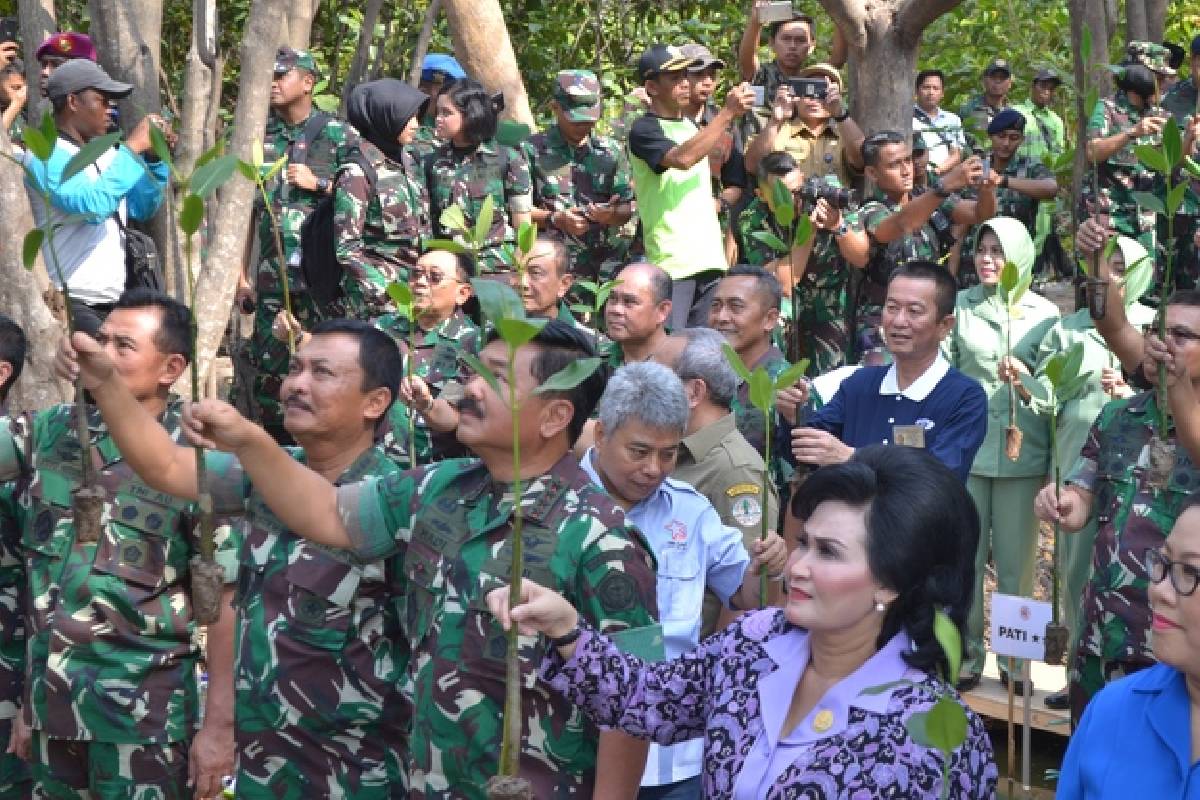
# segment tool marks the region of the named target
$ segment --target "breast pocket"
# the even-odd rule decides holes
[[[285,610],[287,629],[291,637],[299,641],[323,650],[342,650],[353,621],[355,600],[363,574],[362,568],[326,550],[307,543],[301,543],[291,553],[284,575],[288,589]]]
[[[175,559],[183,559],[183,553],[172,553],[168,535],[176,529],[180,513],[178,509],[147,501],[118,496],[113,502],[110,512],[110,521],[102,535],[93,566],[94,571],[117,577],[134,586],[140,587],[148,597],[156,594],[170,581],[177,580],[179,564],[172,564]]]
[[[657,595],[661,621],[690,621],[698,618],[702,609],[704,582],[700,555],[697,549],[668,544],[660,553],[657,586]]]

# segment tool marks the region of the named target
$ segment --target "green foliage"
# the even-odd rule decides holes
[[[1127,267],[1123,278],[1124,290],[1124,306],[1130,307],[1144,296],[1149,290],[1153,284],[1154,274],[1154,261],[1148,256],[1143,256],[1132,265]]]
[[[238,165],[238,159],[232,155],[219,155],[197,166],[188,181],[188,185],[192,192],[201,198],[206,199],[218,188],[232,177]]]
[[[205,209],[203,200],[198,194],[190,193],[183,200],[181,212],[179,216],[179,226],[182,232],[189,237],[197,233],[202,223]]]
[[[40,228],[32,228],[25,236],[22,249],[22,260],[24,267],[28,270],[32,269],[36,260],[39,251],[45,239],[45,232]]]
[[[580,303],[571,305],[570,309],[573,313],[596,315],[601,313],[608,298],[613,289],[622,282],[616,278],[602,283],[584,280],[575,281],[574,289],[586,291],[592,298],[592,303],[588,305]]]
[[[93,139],[84,144],[70,159],[65,166],[60,179],[60,183],[65,183],[83,170],[92,165],[106,152],[110,149],[121,139],[121,135],[118,131]]]
[[[944,676],[947,683],[956,681],[961,663],[962,651],[961,635],[958,628],[945,613],[940,611],[935,614],[934,625],[934,634],[946,657],[949,667],[949,674]]]
[[[1032,262],[1022,269],[1013,262],[1007,260],[1001,272],[999,287],[999,293],[1005,304],[1010,310],[1016,306],[1024,294],[1030,287],[1032,280]]]
[[[564,392],[573,389],[589,377],[602,364],[602,359],[593,357],[578,360],[556,373],[534,390],[534,395],[539,395],[556,392]]]

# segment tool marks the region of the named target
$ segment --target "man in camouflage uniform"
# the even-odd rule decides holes
[[[88,408],[89,452],[103,501],[98,541],[83,541],[72,518],[72,491],[82,478],[74,405],[61,405],[39,413],[6,420],[0,428],[0,477],[9,480],[25,474],[32,482],[20,498],[30,603],[27,621],[29,641],[24,722],[31,727],[32,770],[37,798],[167,799],[191,797],[190,774],[198,797],[213,796],[233,766],[232,658],[233,617],[229,587],[222,598],[220,620],[207,628],[209,682],[201,729],[197,667],[200,657],[189,592],[190,560],[199,553],[191,504],[150,488],[137,477],[95,407]],[[124,386],[144,422],[138,436],[161,430],[163,438],[180,439],[180,408],[169,400],[169,388],[186,369],[190,355],[190,315],[186,307],[165,296],[136,289],[123,295],[102,325],[96,341],[78,332],[74,343],[103,351],[115,365],[113,383]],[[228,526],[220,526],[216,551],[229,579],[238,571]]]
[[[850,364],[860,359],[867,365],[883,364],[887,359],[879,328],[887,284],[896,268],[915,261],[939,261],[952,242],[949,229],[955,224],[976,224],[993,216],[996,202],[995,187],[1000,179],[993,174],[991,181],[982,184],[982,161],[976,156],[970,156],[943,177],[938,187],[917,196],[913,194],[913,170],[910,141],[897,131],[883,131],[867,138],[862,149],[867,175],[878,189],[876,194],[859,208],[859,218],[871,243],[864,276],[852,300],[853,337]],[[978,188],[978,200],[955,199],[952,195],[972,185]]]
[[[270,215],[261,206],[261,197],[256,205],[258,253],[253,256],[252,270],[239,285],[239,301],[254,301],[254,327],[249,343],[249,359],[255,374],[238,376],[238,400],[255,415],[270,433],[283,441],[290,441],[282,427],[283,411],[279,401],[279,387],[290,360],[287,345],[277,340],[270,331],[279,312],[284,306],[280,270],[286,265],[292,312],[304,329],[311,329],[321,316],[305,286],[300,266],[300,235],[302,224],[321,198],[331,193],[336,171],[357,141],[357,134],[345,123],[313,108],[312,92],[316,79],[316,67],[311,53],[283,47],[276,54],[271,95],[271,111],[264,142],[264,170],[281,157],[288,156],[287,166],[268,184],[269,200],[279,231],[283,253],[278,254]]]
[[[1018,149],[1022,142],[1026,128],[1026,117],[1015,109],[1007,108],[999,112],[988,125],[987,132],[991,140],[990,171],[997,176],[996,201],[996,215],[1016,218],[1026,227],[1032,240],[1037,237],[1037,219],[1041,202],[1052,200],[1057,194],[1058,186],[1053,174],[1042,162],[1032,160],[1019,154]],[[973,270],[973,249],[975,242],[975,228],[971,228],[963,238],[960,266],[960,276]]]
[[[1177,286],[1181,288],[1192,288],[1200,284],[1200,204],[1200,179],[1192,178],[1183,203],[1175,220],[1176,244],[1176,263]],[[1190,47],[1190,72],[1189,77],[1174,84],[1164,98],[1162,105],[1186,134],[1189,121],[1194,129],[1200,116],[1200,93],[1197,88],[1200,84],[1200,34],[1192,40]],[[1192,136],[1193,142],[1200,136],[1198,132]]]
[[[328,546],[347,547],[360,559],[403,558],[407,588],[403,601],[404,629],[411,654],[401,688],[413,712],[407,764],[411,798],[483,798],[485,781],[498,771],[504,689],[506,635],[487,610],[486,593],[509,580],[513,505],[512,432],[507,400],[478,375],[466,384],[457,437],[481,458],[448,460],[412,471],[334,487],[280,450],[261,430],[219,401],[206,401],[192,409],[193,420],[217,448],[235,452],[266,504],[297,533]],[[661,635],[656,624],[656,579],[645,541],[568,453],[604,383],[598,372],[567,393],[534,394],[534,388],[576,360],[595,354],[584,337],[553,319],[516,355],[515,372],[520,416],[524,561],[527,576],[564,594],[597,628],[618,633],[628,646],[647,638],[651,647],[637,648],[645,656],[661,655]],[[635,792],[645,745],[611,731],[597,734],[582,714],[535,677],[547,642],[520,635],[523,735],[519,772],[532,782],[534,797],[590,796],[594,784],[597,795],[629,797]],[[489,369],[502,375],[507,369],[506,346],[496,339],[484,348],[479,359]]]
[[[0,741],[9,742],[22,710],[25,674],[26,628],[26,576],[22,546],[22,526],[25,520],[19,500],[28,483],[24,479],[0,484]],[[19,377],[26,359],[26,338],[21,328],[7,316],[0,315],[0,415],[7,416],[7,398],[12,386]],[[13,752],[7,752],[0,757],[0,800],[26,800],[30,797],[31,785],[28,766],[22,758]]]
[[[739,214],[736,232],[741,262],[763,267],[788,283],[784,313],[790,323],[787,330],[775,328],[776,341],[793,350],[794,359],[809,359],[808,375],[815,376],[845,365],[850,345],[848,303],[851,274],[847,256],[862,264],[868,243],[858,223],[858,212],[852,209],[838,210],[822,199],[814,203],[797,199],[798,209],[821,223],[813,227],[813,236],[805,246],[794,248],[788,256],[781,255],[754,235],[758,231],[768,231],[785,243],[791,239],[791,234],[780,230],[773,211],[774,198],[772,184],[777,179],[794,192],[799,191],[803,177],[790,153],[769,153],[759,165],[759,180],[755,198]],[[836,178],[828,177],[824,183],[832,188],[841,188]]]
[[[333,224],[337,259],[343,270],[341,283],[344,296],[340,315],[371,321],[397,309],[386,291],[389,282],[407,280],[407,272],[416,262],[422,239],[430,235],[429,201],[422,164],[410,148],[420,114],[429,101],[425,95],[402,82],[391,78],[360,84],[351,91],[347,105],[347,119],[362,136],[357,152],[339,172],[335,187]],[[375,173],[369,180],[364,164]]]
[[[213,503],[218,512],[243,515],[240,582],[234,604],[237,610],[236,664],[237,796],[250,800],[308,796],[384,800],[402,795],[409,711],[399,689],[408,654],[400,619],[405,587],[401,559],[363,559],[309,542],[290,531],[271,511],[236,458],[226,453],[206,453]],[[285,424],[302,447],[289,449],[288,456],[310,466],[334,486],[401,472],[372,439],[395,394],[402,374],[400,354],[388,336],[360,320],[333,320],[320,323],[296,354],[282,390],[287,398]],[[86,380],[119,443],[162,493],[195,498],[197,482],[193,449],[176,446],[165,434],[141,432],[150,424],[131,396],[111,379],[112,365],[91,351],[83,354]]]
[[[539,236],[528,257],[520,285],[514,287],[521,296],[527,316],[557,319],[574,327],[589,337],[598,350],[609,347],[608,338],[576,317],[569,306],[569,294],[575,279],[569,246],[561,238],[544,234]]]
[[[1166,117],[1157,106],[1159,76],[1174,73],[1167,64],[1168,51],[1160,45],[1137,41],[1129,43],[1122,67],[1141,66],[1151,71],[1153,80],[1142,81],[1135,75],[1123,75],[1118,78],[1118,84],[1127,86],[1096,104],[1087,126],[1087,154],[1093,168],[1088,171],[1084,202],[1087,216],[1107,215],[1111,226],[1119,233],[1137,239],[1152,253],[1156,251],[1155,212],[1138,204],[1134,192],[1142,191],[1163,194],[1163,180],[1137,159],[1135,148],[1141,145],[1159,146]]]
[[[457,401],[450,395],[442,397],[450,383],[460,383],[461,354],[478,355],[480,344],[480,330],[461,310],[472,294],[473,261],[468,256],[434,249],[421,256],[408,278],[414,297],[416,328],[403,315],[388,315],[378,320],[378,325],[394,339],[410,364],[406,364],[406,378],[387,418],[381,444],[398,463],[414,466],[466,455],[466,451],[453,435],[458,423]],[[412,417],[416,461],[410,459],[409,423]]]
[[[610,274],[624,260],[629,240],[619,232],[632,216],[633,191],[630,182],[629,162],[623,147],[614,139],[594,133],[603,109],[601,85],[593,72],[582,70],[566,70],[557,73],[550,105],[556,124],[521,144],[530,167],[533,190],[533,220],[543,231],[554,231],[567,238],[579,277],[593,281]]]
[[[986,129],[995,115],[1008,106],[1008,94],[1012,85],[1012,72],[1007,60],[996,57],[985,69],[982,76],[982,91],[973,95],[961,105],[958,114],[962,122],[968,151],[982,149],[986,141]]]

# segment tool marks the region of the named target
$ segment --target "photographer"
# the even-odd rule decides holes
[[[849,185],[854,173],[863,170],[861,147],[864,137],[857,123],[851,118],[842,97],[841,76],[830,65],[815,65],[802,71],[798,80],[783,83],[775,93],[771,119],[761,133],[750,142],[745,157],[747,171],[757,172],[759,161],[770,151],[786,151],[795,157],[798,168],[807,176],[827,176],[835,173],[842,185]]]
[[[870,241],[858,225],[857,213],[847,209],[849,194],[834,182],[836,178],[806,180],[791,153],[771,152],[760,161],[756,194],[738,217],[735,233],[740,253],[739,262],[765,267],[779,278],[785,296],[791,297],[791,313],[784,315],[800,328],[802,352],[790,355],[810,359],[809,375],[817,375],[845,365],[849,342],[849,322],[847,310],[850,267],[862,268],[867,262]],[[773,182],[780,179],[792,193],[800,213],[808,213],[815,232],[806,245],[792,249],[790,256],[777,254],[753,235],[766,230],[787,243],[791,240],[790,231],[781,230],[774,218]]]
[[[877,194],[862,205],[858,214],[871,243],[865,278],[859,286],[853,299],[854,337],[852,359],[861,358],[864,363],[883,363],[887,359],[879,329],[886,287],[893,272],[905,264],[915,261],[937,262],[952,244],[950,230],[954,224],[978,224],[995,214],[997,175],[984,180],[982,159],[973,155],[948,173],[934,190],[913,197],[913,164],[910,139],[896,131],[883,131],[866,138],[862,148],[866,174],[877,188]],[[953,194],[974,185],[978,192],[978,200],[957,199]]]
[[[38,227],[47,228],[47,213],[42,192],[50,191],[52,231],[42,248],[52,282],[62,291],[61,275],[69,285],[76,328],[93,335],[125,289],[127,276],[123,226],[125,219],[148,220],[161,205],[168,168],[151,156],[150,124],[160,128],[171,143],[175,138],[166,122],[157,116],[147,116],[130,132],[122,146],[106,150],[95,163],[65,182],[60,179],[69,160],[88,142],[107,133],[109,126],[109,110],[113,101],[131,95],[133,86],[112,80],[102,68],[87,59],[74,59],[57,68],[46,86],[60,137],[47,164],[25,153],[26,188]]]
[[[13,145],[19,145],[26,120],[24,111],[27,99],[27,87],[23,63],[18,57],[0,68],[0,122]]]

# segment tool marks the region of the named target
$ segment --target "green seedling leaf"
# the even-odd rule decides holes
[[[960,630],[944,611],[940,610],[935,611],[934,626],[934,634],[946,657],[949,667],[949,675],[944,677],[949,684],[957,680],[962,656],[962,644]]]
[[[167,165],[173,175],[175,171],[170,147],[162,131],[155,125],[149,125],[149,134],[151,143],[151,147],[157,158],[163,163]]]
[[[1166,208],[1162,199],[1152,193],[1146,192],[1134,192],[1133,195],[1138,205],[1142,206],[1160,215],[1166,215]]]
[[[1107,263],[1111,258],[1118,245],[1118,237],[1114,235],[1110,237],[1106,240],[1105,246],[1102,252],[1101,257],[1102,262]]]
[[[514,349],[526,344],[536,336],[549,320],[543,319],[529,319],[516,317],[493,320],[495,328],[507,345]]]
[[[740,357],[730,344],[726,342],[722,344],[722,350],[731,366],[740,379],[749,383],[751,377],[750,372]]]
[[[254,139],[251,145],[251,164],[256,170],[260,170],[264,164],[264,155],[263,142],[258,139]]]
[[[218,188],[232,177],[237,167],[237,160],[232,156],[220,156],[193,171],[189,184],[190,190],[201,198],[206,199]]]
[[[264,183],[265,182],[269,181],[282,171],[287,162],[287,155],[285,154],[275,161],[267,171],[263,178]]]
[[[400,282],[390,282],[386,289],[387,294],[400,309],[405,310],[410,309],[413,303],[413,293],[409,284]]]
[[[495,208],[493,196],[489,194],[484,200],[474,227],[474,241],[477,246],[481,246],[488,238],[493,224]]]
[[[776,178],[771,185],[773,207],[772,212],[775,219],[780,226],[786,229],[791,227],[796,215],[794,197],[782,179]]]
[[[465,233],[467,228],[464,214],[460,206],[455,205],[451,205],[444,210],[439,218],[439,222],[443,229],[453,231],[459,233]]]
[[[239,159],[236,166],[239,173],[248,180],[252,182],[257,182],[260,173],[259,169],[248,163]]]
[[[1123,302],[1126,307],[1130,307],[1144,296],[1148,292],[1152,285],[1154,277],[1154,262],[1149,256],[1144,256],[1127,269],[1123,278],[1124,290]]]
[[[1200,178],[1200,165],[1191,156],[1183,158],[1183,169],[1195,178]]]
[[[502,395],[496,375],[475,355],[465,351],[461,351],[458,356],[461,361],[473,372],[483,378],[493,391],[500,395]]]
[[[915,741],[924,746],[934,748],[948,755],[958,748],[966,740],[967,726],[967,716],[962,706],[947,695],[942,695],[928,712],[912,715],[906,725],[909,733]]]
[[[814,228],[809,215],[801,215],[797,223],[793,240],[793,247],[800,248],[808,244],[814,234]]]
[[[1039,402],[1045,403],[1049,403],[1049,396],[1044,385],[1035,378],[1027,374],[1021,373],[1019,376],[1021,383],[1034,399]]]
[[[1167,161],[1163,151],[1150,145],[1139,145],[1133,149],[1139,161],[1148,168],[1160,174],[1166,174],[1169,170]]]
[[[179,225],[182,232],[188,236],[194,235],[199,229],[203,221],[205,210],[204,203],[201,197],[191,192],[184,199],[179,219]]]
[[[577,360],[556,373],[534,390],[534,394],[539,395],[554,392],[564,392],[573,389],[593,374],[600,366],[603,360],[599,358],[594,357]]]
[[[1086,25],[1083,29],[1081,39],[1081,54],[1083,63],[1088,64],[1091,60],[1093,46],[1091,30]]]
[[[33,228],[25,234],[22,250],[22,262],[27,271],[32,269],[40,249],[45,239],[45,232],[40,228]]]
[[[1001,272],[1000,287],[1001,297],[1009,308],[1015,307],[1031,284],[1032,276],[1032,264],[1027,268],[1021,268],[1011,261],[1007,261]]]
[[[773,381],[764,367],[760,367],[751,372],[749,384],[749,399],[754,406],[765,414],[770,413],[774,402],[774,390]]]
[[[1060,379],[1057,385],[1061,385],[1079,375],[1081,369],[1083,364],[1084,355],[1084,351],[1082,343],[1077,341],[1067,351],[1063,358],[1062,369],[1060,375]]]
[[[504,120],[498,124],[495,138],[500,144],[512,147],[516,147],[527,139],[532,135],[532,131],[529,126],[512,120]]]
[[[465,254],[471,252],[468,248],[453,240],[449,239],[429,239],[424,242],[426,249],[431,249],[442,250],[457,254]]]
[[[754,231],[751,236],[779,253],[787,253],[788,249],[787,244],[772,232],[763,230],[765,231]]]
[[[575,314],[580,315],[590,314],[593,310],[591,307],[581,304],[573,304],[569,306],[569,310]]]
[[[517,239],[518,247],[522,253],[527,255],[531,253],[536,243],[537,233],[537,229],[535,225],[531,223],[522,223],[517,233]]]
[[[195,169],[198,169],[224,153],[224,141],[218,141],[215,145],[201,155],[196,162]]]
[[[1094,111],[1096,105],[1099,101],[1098,90],[1094,87],[1089,89],[1085,97],[1084,110],[1085,108],[1085,117],[1090,118]]]
[[[1186,182],[1182,181],[1174,186],[1168,194],[1166,206],[1168,213],[1173,216],[1177,214],[1183,202],[1185,195],[1190,185]]]
[[[54,144],[56,139],[46,139],[43,132],[36,128],[30,127],[25,129],[23,136],[24,143],[29,152],[33,154],[35,158],[43,162],[47,162],[52,154]]]
[[[796,363],[787,368],[776,377],[774,381],[774,388],[776,392],[789,388],[795,384],[805,373],[809,365],[808,359],[801,359]]]
[[[103,154],[109,150],[121,139],[119,131],[92,139],[81,147],[69,160],[63,170],[59,183],[64,184],[80,172],[95,163]],[[157,130],[153,125],[152,129]]]
[[[499,330],[499,322],[506,319],[525,319],[525,313],[523,303],[512,287],[507,284],[492,280],[475,279],[471,281],[474,292],[484,316]]]
[[[858,693],[861,695],[867,695],[871,696],[881,694],[905,686],[917,686],[916,682],[909,679],[899,679],[885,683],[864,688]]]
[[[1174,116],[1169,116],[1162,131],[1162,139],[1163,151],[1168,169],[1164,171],[1171,171],[1180,163],[1183,153],[1182,135]]]
[[[1056,391],[1057,399],[1060,404],[1074,399],[1081,394],[1086,387],[1094,380],[1095,372],[1089,372],[1082,375],[1078,375],[1064,382],[1063,386]]]
[[[1087,259],[1079,258],[1077,261],[1077,266],[1082,274],[1088,277],[1091,277],[1090,266]]]

